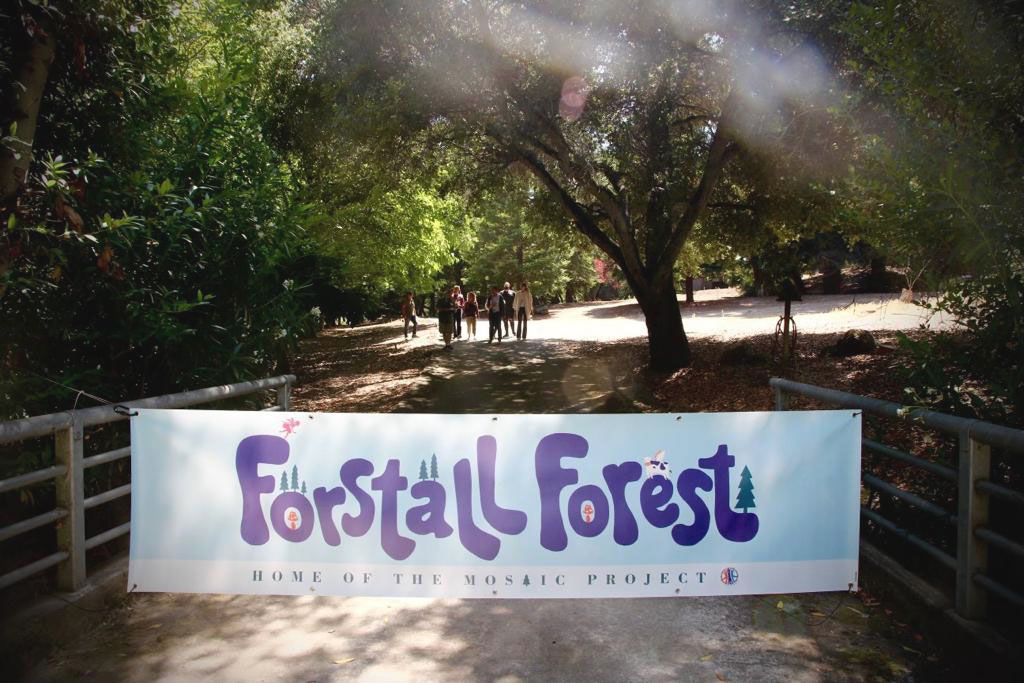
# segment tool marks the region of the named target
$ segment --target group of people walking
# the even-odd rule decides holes
[[[480,301],[474,291],[463,294],[460,285],[453,286],[450,291],[441,292],[437,301],[438,326],[444,340],[444,349],[452,349],[452,339],[462,339],[464,326],[467,341],[476,338],[476,324],[479,317],[486,315],[489,323],[488,343],[492,343],[496,337],[498,342],[514,333],[517,339],[526,340],[528,321],[533,315],[533,300],[528,283],[523,281],[515,291],[509,282],[505,282],[502,289],[493,286],[486,300]],[[416,306],[412,292],[407,292],[403,301],[401,312],[403,318],[405,338],[409,339],[409,328],[411,323],[413,337],[417,336]]]

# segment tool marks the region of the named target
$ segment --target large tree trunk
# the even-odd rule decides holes
[[[5,204],[14,197],[25,182],[32,157],[32,150],[40,107],[51,64],[55,53],[55,42],[51,32],[39,30],[41,34],[32,39],[15,79],[20,86],[12,87],[11,115],[3,117],[3,134],[7,134],[11,123],[17,123],[13,137],[17,139],[0,147],[0,204]]]
[[[678,300],[673,282],[669,280],[644,288],[634,288],[638,302],[644,313],[648,331],[649,343],[650,365],[652,369],[660,371],[672,371],[688,365],[691,359],[688,343],[683,327]]]
[[[694,276],[686,276],[684,281],[685,293],[685,301],[686,305],[692,305],[695,303],[694,292]]]

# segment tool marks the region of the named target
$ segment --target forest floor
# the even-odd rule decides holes
[[[870,584],[856,594],[811,594],[725,598],[581,600],[478,600],[236,596],[157,594],[129,595],[98,629],[62,647],[29,674],[32,680],[55,681],[77,678],[128,681],[216,680],[363,681],[408,680],[573,680],[828,681],[955,680],[958,675],[946,653],[897,618],[892,607],[872,597]],[[646,373],[643,323],[633,302],[563,305],[529,323],[530,339],[486,343],[486,322],[478,324],[477,339],[456,342],[452,351],[443,351],[434,324],[422,324],[415,340],[403,340],[400,321],[328,330],[303,345],[295,369],[294,409],[304,411],[487,413],[510,412],[730,411],[771,409],[768,378],[782,372],[796,379],[889,399],[899,397],[899,353],[891,350],[839,359],[821,354],[848,327],[875,330],[879,341],[892,345],[896,330],[915,330],[923,320],[920,310],[886,297],[811,297],[793,307],[800,334],[794,366],[781,369],[770,361],[772,334],[781,304],[767,299],[742,299],[723,291],[699,293],[697,306],[683,309],[695,359],[691,367],[669,374]],[[721,363],[721,352],[739,342],[746,346],[741,365]]]

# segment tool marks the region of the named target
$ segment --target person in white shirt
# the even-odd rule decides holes
[[[519,289],[515,293],[513,307],[517,314],[518,327],[516,329],[516,335],[517,339],[525,340],[527,333],[527,320],[533,316],[533,305],[532,294],[528,287],[528,283],[524,281],[520,285]]]

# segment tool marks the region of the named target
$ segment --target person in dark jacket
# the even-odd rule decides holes
[[[501,314],[504,327],[504,333],[506,337],[515,332],[515,316],[516,312],[514,307],[515,293],[512,289],[509,282],[505,282],[503,289],[499,295],[501,303]]]
[[[491,294],[485,303],[485,309],[487,310],[489,323],[489,336],[488,343],[492,343],[496,335],[499,343],[502,339],[501,325],[502,321],[502,306],[501,297],[497,286],[491,287]]]
[[[444,340],[444,350],[451,350],[451,343],[454,326],[454,304],[453,300],[448,292],[442,291],[439,296],[437,302],[437,312],[438,326]]]

